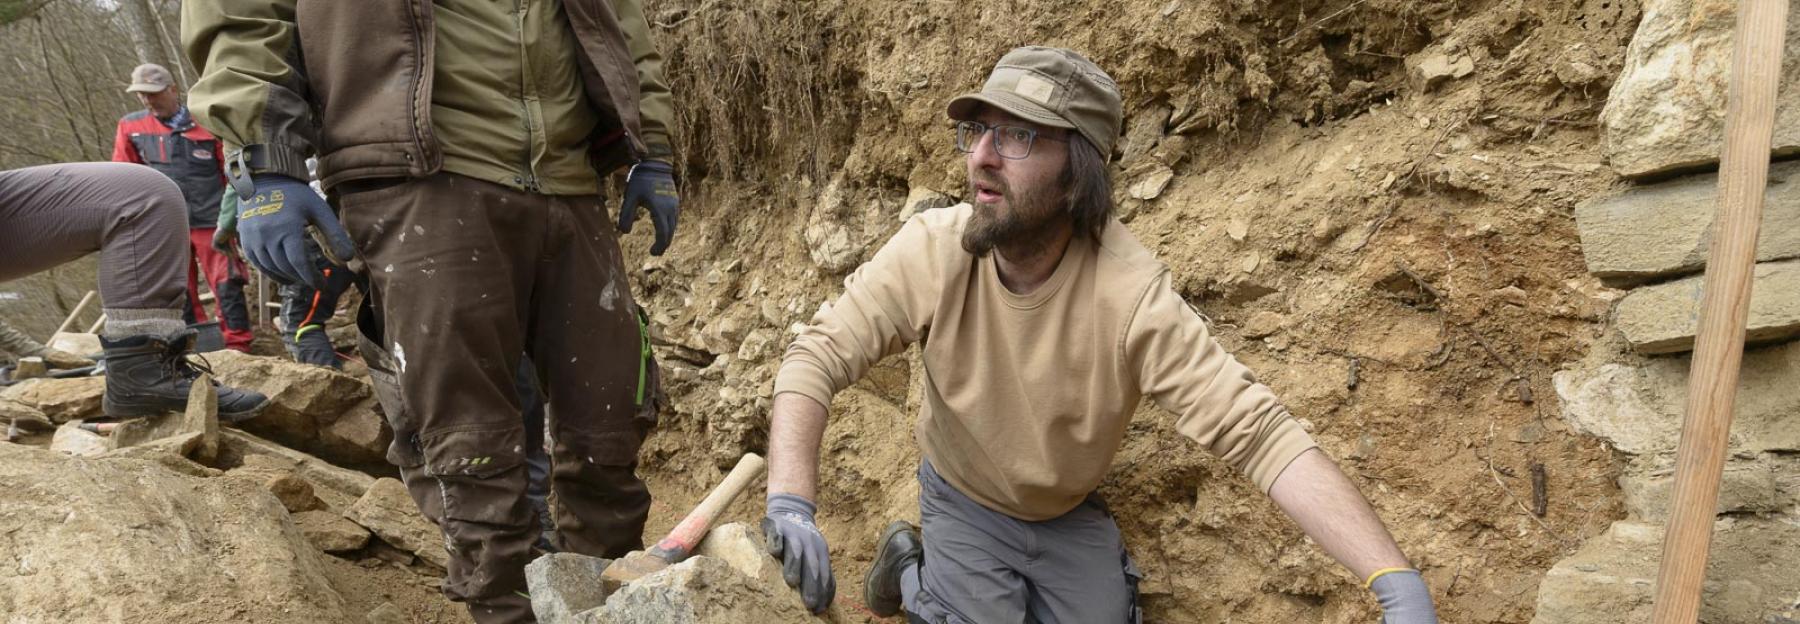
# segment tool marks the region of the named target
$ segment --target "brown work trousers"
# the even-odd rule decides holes
[[[533,621],[523,573],[537,532],[536,516],[526,498],[525,433],[514,380],[522,354],[530,354],[548,397],[553,463],[550,480],[562,549],[612,559],[640,548],[651,495],[635,472],[638,448],[655,422],[659,391],[643,318],[631,298],[616,238],[598,197],[533,195],[454,174],[442,173],[386,186],[353,188],[339,197],[344,222],[366,264],[371,290],[360,319],[364,352],[395,439],[387,458],[398,466],[420,511],[443,530],[451,559],[442,591],[453,600],[467,602],[478,623]]]

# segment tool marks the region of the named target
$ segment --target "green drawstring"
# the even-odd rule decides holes
[[[647,375],[648,367],[652,357],[652,351],[647,326],[647,320],[642,313],[636,315],[641,345],[638,382],[635,405],[642,406],[645,401],[645,392],[647,384]]]

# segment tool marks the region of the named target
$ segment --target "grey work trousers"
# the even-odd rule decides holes
[[[0,171],[0,282],[46,270],[99,250],[98,288],[109,320],[107,334],[153,319],[158,322],[144,329],[180,328],[180,311],[186,303],[186,282],[189,254],[186,202],[174,182],[147,166],[124,163],[71,163]]]
[[[937,474],[928,461],[922,461],[918,474],[924,556],[914,579],[903,579],[903,605],[912,621],[936,624],[1063,623],[1140,623],[1136,587],[1141,575],[1125,551],[1119,529],[1097,494],[1062,516],[1042,522],[1022,521],[986,508],[955,489]]]

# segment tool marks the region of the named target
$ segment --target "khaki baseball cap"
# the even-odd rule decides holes
[[[972,119],[980,104],[987,104],[1026,120],[1048,126],[1074,129],[1090,141],[1108,159],[1122,128],[1121,96],[1114,80],[1090,60],[1072,50],[1033,46],[1014,48],[998,61],[980,92],[962,95],[948,102],[947,114],[953,120]]]
[[[165,90],[174,83],[173,78],[166,68],[156,64],[142,64],[134,69],[131,76],[132,83],[125,91],[134,92],[157,93]]]

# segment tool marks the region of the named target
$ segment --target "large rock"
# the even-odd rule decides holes
[[[378,403],[372,396],[343,412],[319,430],[315,450],[321,457],[328,457],[340,465],[360,467],[385,466],[387,462],[385,454],[393,438],[392,430],[379,410]]]
[[[320,550],[329,553],[349,552],[363,548],[370,540],[370,531],[335,512],[320,510],[311,510],[292,514],[293,521],[309,542]]]
[[[1588,541],[1577,553],[1553,566],[1542,579],[1533,624],[1588,624],[1600,622],[1649,622],[1663,535],[1662,525],[1621,521],[1616,523],[1605,533]],[[1699,620],[1708,624],[1762,624],[1781,621],[1771,617],[1784,612],[1800,592],[1800,574],[1794,574],[1795,561],[1800,561],[1800,526],[1780,520],[1751,517],[1734,517],[1717,520],[1714,530]]]
[[[1729,70],[1737,3],[1730,0],[1646,0],[1638,29],[1627,51],[1623,71],[1614,84],[1600,117],[1604,150],[1613,167],[1623,175],[1635,177],[1712,166],[1722,153]],[[1776,155],[1800,152],[1800,99],[1792,96],[1800,86],[1800,20],[1788,20],[1784,59],[1778,87],[1773,147]]]
[[[601,590],[600,576],[611,561],[571,554],[555,554],[541,557],[527,567],[526,574],[537,618],[546,624],[582,623],[593,624],[655,623],[668,624],[771,622],[821,622],[806,610],[798,594],[786,586],[777,563],[766,552],[757,534],[742,523],[731,523],[711,530],[688,560],[639,579],[607,596]],[[835,606],[823,621],[844,621],[843,613]]]
[[[249,355],[233,351],[221,351],[206,355],[222,383],[263,393],[270,398],[270,405],[257,417],[240,425],[244,430],[338,463],[359,465],[368,463],[369,452],[356,452],[344,457],[336,456],[341,445],[327,443],[326,438],[338,435],[325,433],[345,414],[350,413],[373,395],[367,382],[327,368],[300,364],[279,358]],[[385,444],[375,455],[385,454]]]
[[[695,557],[637,580],[611,595],[602,607],[581,613],[575,621],[587,624],[743,624],[749,622],[820,622],[806,610],[793,591],[782,585],[747,576],[723,560],[710,557]]]
[[[384,541],[398,548],[412,553],[440,567],[447,567],[449,559],[442,533],[429,521],[422,516],[416,504],[410,497],[404,484],[395,479],[385,478],[376,481],[361,498],[344,513],[345,517],[368,529]]]
[[[1732,457],[1725,463],[1718,494],[1717,513],[1772,513],[1791,508],[1800,509],[1800,459],[1782,453],[1767,453],[1745,458]],[[1659,524],[1667,521],[1674,483],[1674,456],[1664,455],[1644,460],[1641,465],[1633,465],[1618,479],[1630,519]]]
[[[1678,353],[1693,349],[1702,304],[1703,276],[1695,276],[1672,282],[1639,288],[1630,292],[1618,302],[1616,324],[1635,351],[1646,354]],[[1746,339],[1750,343],[1774,341],[1800,336],[1800,259],[1756,264],[1752,285]]]
[[[606,598],[600,576],[610,564],[611,560],[571,553],[552,553],[540,557],[528,564],[525,571],[533,612],[541,624],[566,624],[575,621],[576,614],[602,606]]]
[[[82,459],[22,446],[0,444],[0,514],[0,561],[7,562],[0,578],[0,610],[10,622],[185,622],[201,620],[305,624],[352,621],[316,554],[274,499],[247,482],[179,476],[145,460],[118,458]]]
[[[54,422],[59,424],[73,420],[100,416],[105,385],[102,377],[79,377],[66,379],[37,379],[24,381],[0,390],[0,396],[38,409]]]
[[[1562,416],[1577,430],[1603,438],[1625,453],[1636,455],[1672,453],[1678,441],[1688,390],[1690,356],[1647,358],[1643,362],[1606,363],[1560,371],[1552,377],[1562,404]],[[1731,449],[1742,454],[1800,451],[1800,369],[1800,341],[1745,351],[1731,430]]]
[[[376,481],[376,477],[361,472],[341,468],[308,454],[288,448],[240,431],[226,429],[221,432],[221,449],[220,464],[228,466],[245,466],[274,470],[289,471],[303,478],[313,486],[315,495],[334,509],[347,509],[367,492]]]
[[[1576,221],[1588,270],[1611,286],[1626,286],[1650,279],[1696,272],[1704,267],[1713,235],[1712,225],[1717,213],[1718,181],[1715,173],[1633,188],[1622,194],[1584,203],[1576,208]],[[1770,184],[1766,192],[1757,250],[1758,262],[1800,257],[1800,163],[1777,163],[1770,169]]]
[[[42,411],[33,406],[0,396],[0,421],[10,424],[26,432],[38,432],[54,430],[56,426]]]
[[[79,428],[78,423],[67,423],[57,428],[49,446],[50,450],[79,457],[97,457],[111,450],[108,438]]]

